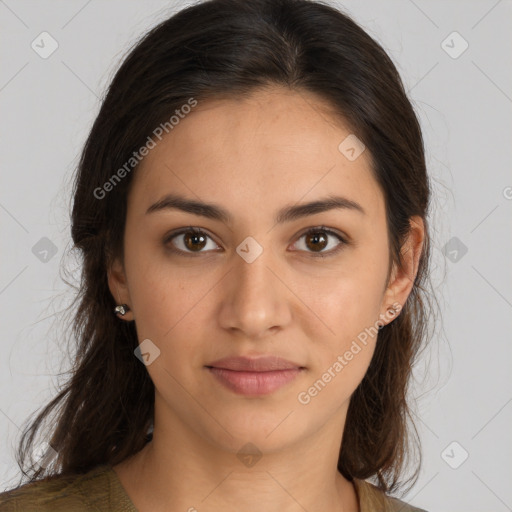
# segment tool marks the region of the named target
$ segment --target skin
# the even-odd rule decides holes
[[[393,303],[404,304],[412,288],[425,235],[421,218],[411,218],[411,233],[404,248],[405,269],[394,270],[386,283],[389,250],[383,195],[370,170],[370,156],[367,150],[351,162],[337,148],[350,132],[321,99],[311,93],[274,87],[258,91],[246,99],[224,99],[201,103],[148,154],[136,172],[128,200],[123,260],[115,259],[108,276],[110,289],[118,304],[125,303],[132,309],[120,320],[135,321],[139,340],[150,339],[160,350],[160,356],[146,367],[156,387],[153,440],[139,453],[113,468],[139,511],[239,511],[258,512],[333,511],[358,512],[355,487],[338,472],[336,467],[350,397],[368,370],[377,338],[369,336],[367,344],[306,406],[296,399],[326,372],[364,329],[374,325]],[[269,395],[254,397],[238,395],[221,385],[204,366],[225,356],[275,354],[306,367],[295,380]],[[230,224],[174,209],[145,214],[148,207],[170,192],[224,207],[234,218]],[[273,218],[283,206],[323,199],[333,192],[359,203],[366,212],[337,208],[279,225]],[[323,225],[350,240],[338,253],[320,259],[303,231]],[[173,254],[168,247],[187,250],[183,234],[164,244],[165,235],[191,225],[206,232],[206,247],[193,240],[192,256]],[[261,255],[249,264],[235,250],[250,235],[264,249]],[[251,467],[243,465],[236,454],[248,441],[257,447],[263,457]],[[341,242],[333,235],[328,235],[325,255]]]

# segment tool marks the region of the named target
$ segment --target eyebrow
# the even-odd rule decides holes
[[[233,216],[225,209],[219,205],[193,200],[174,194],[168,194],[147,208],[146,214],[173,209],[219,221],[229,224],[233,222]],[[365,211],[359,203],[340,196],[330,196],[307,203],[287,206],[279,210],[275,219],[275,223],[280,223],[290,222],[301,218],[335,209],[351,210],[366,215]]]

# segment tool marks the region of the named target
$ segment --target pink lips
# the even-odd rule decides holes
[[[259,358],[235,357],[226,358],[213,362],[206,366],[211,373],[225,386],[231,390],[239,394],[250,395],[261,395],[273,392],[295,379],[304,368],[297,364],[276,356],[267,356]]]

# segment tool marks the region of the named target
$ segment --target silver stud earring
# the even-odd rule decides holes
[[[395,317],[396,315],[400,310],[400,308],[397,308],[393,306],[392,306],[387,309],[387,312],[389,316]],[[387,325],[391,324],[395,319],[394,317],[389,323],[383,325],[379,325],[378,328],[378,330],[380,330]]]
[[[117,305],[114,310],[115,314],[120,316],[124,316],[130,309],[128,305],[124,304],[120,304],[122,305]]]

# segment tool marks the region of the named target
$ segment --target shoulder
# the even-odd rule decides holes
[[[427,512],[426,510],[418,508],[408,504],[401,500],[388,496],[380,489],[371,483],[364,480],[354,479],[353,482],[358,496],[360,508],[360,512]]]
[[[0,512],[40,512],[49,511],[61,512],[73,510],[74,512],[106,510],[110,509],[115,484],[112,480],[110,467],[106,465],[101,465],[86,473],[76,475],[56,476],[25,484],[15,489],[0,493]]]

